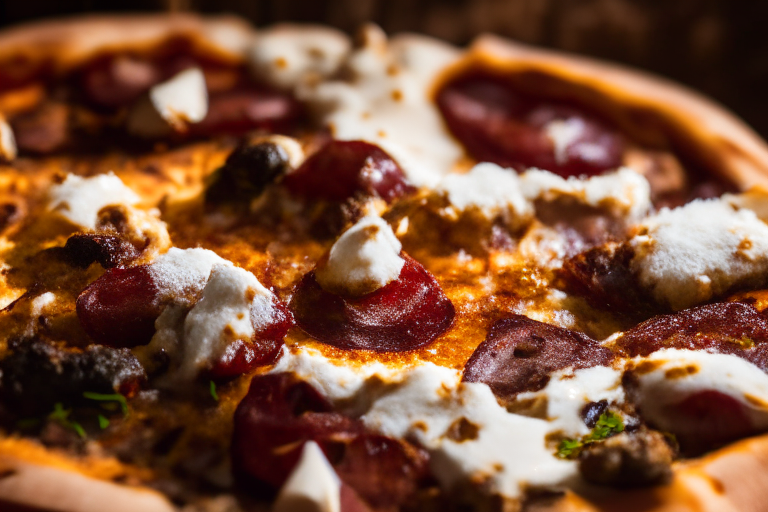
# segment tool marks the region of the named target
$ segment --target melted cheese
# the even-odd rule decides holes
[[[675,406],[686,398],[697,392],[715,390],[732,398],[744,407],[753,425],[758,429],[768,428],[768,375],[754,365],[734,355],[675,349],[665,349],[653,353],[648,356],[634,359],[638,384],[637,395],[637,404],[646,419],[662,430],[675,431],[675,416],[669,412],[674,410]]]
[[[674,210],[665,209],[641,222],[641,232],[629,241],[636,253],[632,261],[632,268],[638,274],[640,282],[661,304],[667,304],[675,310],[683,309],[701,303],[726,292],[733,287],[748,282],[752,287],[765,282],[768,269],[768,227],[749,209],[737,209],[723,200],[697,200]]]
[[[402,246],[387,223],[379,217],[369,216],[363,218],[341,235],[330,250],[327,262],[316,269],[316,279],[321,286],[328,291],[359,295],[374,291],[397,279],[405,262],[400,256]]]
[[[275,87],[283,89],[292,89],[308,80],[318,80],[332,75],[337,71],[350,48],[350,41],[344,34],[329,28],[313,26],[294,26],[288,25],[275,27],[258,32],[249,51],[249,59],[251,67],[256,77]]]
[[[468,174],[450,174],[443,179],[437,187],[437,191],[446,195],[452,207],[461,212],[469,210],[479,211],[484,217],[491,220],[501,215],[508,224],[517,226],[523,224],[531,218],[533,211],[531,204],[523,197],[518,177],[516,172],[491,163],[482,163],[475,166]]]
[[[341,512],[340,495],[341,483],[333,468],[328,461],[319,446],[313,441],[307,441],[303,447],[301,457],[281,489],[273,506],[273,512]]]
[[[620,217],[625,217],[631,220],[637,220],[647,214],[651,207],[650,186],[646,178],[632,169],[624,167],[614,172],[583,179],[572,177],[565,179],[553,173],[537,169],[532,169],[524,173],[520,178],[523,194],[530,201],[542,200],[547,201],[569,198],[589,206],[601,208]]]
[[[69,174],[62,183],[52,185],[48,192],[48,210],[56,212],[74,224],[87,229],[94,229],[97,223],[99,211],[105,206],[119,204],[132,205],[139,202],[139,197],[116,176],[111,173],[85,178]]]
[[[297,92],[298,97],[309,105],[323,123],[330,127],[334,138],[341,140],[364,140],[380,146],[398,162],[410,182],[418,186],[434,186],[443,175],[451,171],[463,152],[460,146],[449,134],[437,109],[430,98],[430,87],[438,71],[457,58],[456,49],[417,38],[405,38],[388,43],[383,33],[370,27],[366,33],[364,46],[352,52],[343,65],[345,80],[332,80],[300,87]]]
[[[168,252],[158,257],[150,267],[151,274],[160,291],[161,301],[170,301],[188,305],[196,301],[208,280],[214,265],[221,264],[232,264],[212,251],[199,248],[188,249],[170,248]]]

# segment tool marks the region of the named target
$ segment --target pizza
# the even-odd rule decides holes
[[[375,26],[364,26],[354,39],[326,27],[289,25],[255,29],[239,19],[170,15],[80,18],[15,27],[0,34],[0,470],[0,509],[81,512],[115,510],[392,512],[401,510],[556,511],[639,510],[766,510],[768,450],[768,146],[739,119],[691,90],[623,67],[482,36],[465,50],[419,35],[387,36]]]

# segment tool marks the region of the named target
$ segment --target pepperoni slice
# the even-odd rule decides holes
[[[293,318],[290,312],[284,304],[276,299],[273,299],[273,321],[269,326],[256,333],[251,341],[237,340],[229,345],[226,351],[210,370],[210,376],[214,379],[227,379],[246,373],[257,367],[273,362],[279,354],[286,334],[293,325]]]
[[[541,390],[548,382],[552,372],[568,367],[579,369],[610,364],[614,357],[612,352],[584,334],[533,320],[521,315],[516,315],[510,318],[499,320],[492,327],[487,337],[478,347],[465,365],[462,381],[487,383],[498,399],[513,400],[518,392]]]
[[[284,184],[294,194],[313,199],[322,199],[332,201],[343,201],[352,197],[358,192],[370,196],[377,196],[389,202],[414,190],[406,181],[403,171],[391,156],[375,145],[362,141],[341,141],[335,140],[328,143],[310,157],[297,169],[285,177]]]
[[[515,92],[501,78],[475,74],[460,78],[446,85],[437,95],[437,104],[450,130],[464,145],[471,155],[480,161],[487,161],[518,169],[536,167],[554,172],[562,176],[595,175],[617,167],[622,163],[624,145],[622,136],[597,119],[571,106],[546,102]]]
[[[217,93],[210,95],[208,112],[206,116],[201,122],[190,125],[189,131],[192,136],[203,137],[224,134],[240,134],[251,130],[262,129],[271,132],[283,132],[289,129],[302,115],[302,108],[296,100],[287,94],[260,88],[243,86],[230,90]]]
[[[376,509],[396,509],[410,498],[428,474],[428,457],[425,451],[403,442],[368,432],[359,420],[354,420],[333,411],[331,405],[310,385],[297,379],[293,374],[279,373],[255,377],[247,394],[236,409],[232,449],[233,465],[239,477],[245,476],[267,484],[274,489],[279,488],[287,478],[298,460],[304,442],[311,440],[317,442],[343,481]]]
[[[375,291],[358,297],[342,296],[325,291],[317,282],[313,271],[304,276],[298,285],[290,305],[297,323],[304,331],[317,340],[344,349],[361,349],[382,352],[397,352],[411,350],[427,345],[451,326],[455,315],[455,309],[434,278],[421,264],[401,252],[405,262],[398,279]]]
[[[103,275],[88,286],[78,297],[76,303],[77,315],[84,330],[97,343],[114,347],[133,347],[149,343],[155,331],[154,323],[162,311],[157,299],[159,291],[146,264],[134,267],[109,269]]]
[[[80,84],[79,90],[83,92],[87,100],[98,106],[108,108],[117,108],[131,103],[151,87],[162,80],[165,74],[158,66],[147,61],[126,56],[110,56],[93,62],[80,72],[79,80]]]
[[[740,356],[756,365],[764,371],[768,371],[768,346],[765,342],[768,338],[768,320],[751,305],[737,302],[728,302],[705,305],[666,315],[658,315],[625,332],[623,336],[616,341],[616,348],[626,353],[629,357],[646,356],[653,352],[665,348],[697,350],[705,350]]]

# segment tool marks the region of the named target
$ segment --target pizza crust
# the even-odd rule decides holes
[[[473,42],[464,59],[447,70],[433,89],[437,91],[442,83],[468,69],[479,67],[502,72],[523,90],[533,91],[540,96],[573,100],[589,106],[604,115],[637,140],[653,147],[670,148],[689,158],[702,168],[712,172],[744,190],[758,184],[768,185],[768,146],[752,129],[724,108],[696,92],[673,82],[639,71],[585,57],[532,47],[491,35],[482,35]]]
[[[726,110],[694,92],[680,86],[643,73],[581,57],[533,48],[488,35],[477,38],[464,58],[444,73],[443,80],[479,62],[514,74],[550,77],[544,82],[553,95],[573,94],[601,111],[613,112],[611,117],[628,132],[654,144],[674,146],[743,189],[756,184],[768,185],[768,146],[750,128]],[[190,40],[197,51],[234,64],[244,62],[246,50],[255,33],[245,21],[232,17],[205,18],[188,14],[112,17],[97,16],[50,21],[17,27],[0,33],[0,68],[24,55],[31,69],[48,65],[57,73],[64,73],[100,53],[112,50],[150,52],[164,40],[180,37]],[[763,489],[768,488],[768,435],[738,442],[698,460],[677,464],[672,484],[649,489],[619,490],[583,486],[551,504],[530,506],[529,512],[592,512],[613,510],[670,512],[761,511],[768,507]],[[33,463],[0,453],[0,509],[15,507],[72,512],[102,511],[108,502],[111,510],[167,512],[177,509],[160,494],[147,489],[125,486],[84,475],[73,470]],[[664,138],[654,141],[648,128],[660,128]]]

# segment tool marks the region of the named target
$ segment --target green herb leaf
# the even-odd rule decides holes
[[[106,417],[100,414],[97,415],[99,426],[102,430],[107,428],[109,426],[110,422]]]
[[[624,431],[625,427],[620,416],[610,411],[606,411],[600,416],[591,432],[580,439],[575,439],[567,438],[560,441],[557,452],[557,456],[561,458],[568,459],[576,458],[587,445],[600,441]]]
[[[210,393],[214,400],[218,402],[219,401],[219,397],[217,393],[216,386],[215,382],[212,379],[210,382]]]
[[[83,395],[85,398],[97,401],[108,402],[118,402],[122,410],[124,416],[128,417],[129,411],[128,406],[126,398],[122,395],[118,393],[110,394],[106,394],[91,392],[84,392]]]
[[[74,421],[69,420],[69,416],[72,412],[71,409],[64,409],[63,405],[58,401],[54,406],[54,411],[49,414],[49,418],[58,422],[64,427],[74,431],[80,437],[84,439],[88,436],[80,424]]]

